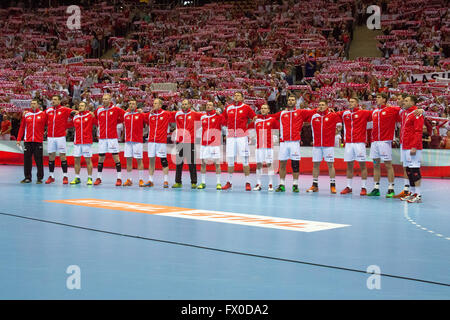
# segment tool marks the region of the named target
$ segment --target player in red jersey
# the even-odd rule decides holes
[[[144,175],[143,152],[143,131],[144,127],[148,121],[148,117],[137,109],[137,101],[134,99],[130,99],[128,103],[129,108],[124,115],[124,127],[125,133],[124,156],[127,161],[127,179],[123,185],[124,186],[132,186],[132,181],[131,174],[133,167],[133,158],[137,160],[139,176],[139,186],[144,187],[143,173]]]
[[[421,189],[421,174],[420,169],[421,163],[422,141],[422,134],[424,119],[422,114],[418,115],[416,114],[417,106],[416,108],[417,98],[411,95],[405,98],[404,104],[406,115],[404,123],[403,136],[403,148],[405,151],[405,161],[407,162],[407,166],[406,170],[411,188],[411,194],[400,199],[410,202],[408,203],[418,203],[422,202]]]
[[[270,109],[267,104],[263,104],[260,109],[261,113],[255,121],[255,127],[257,139],[256,160],[257,166],[256,170],[257,180],[257,184],[253,190],[258,191],[262,189],[261,177],[262,173],[263,164],[266,163],[268,170],[269,181],[268,186],[268,191],[274,191],[273,186],[273,175],[274,177],[273,160],[274,155],[273,148],[273,134],[272,130],[278,129],[278,120],[269,114]]]
[[[197,172],[195,160],[196,160],[195,153],[195,132],[199,127],[201,118],[203,114],[199,112],[192,111],[190,102],[186,99],[182,100],[181,110],[174,113],[176,125],[176,169],[175,184],[171,187],[176,188],[182,188],[182,171],[185,157],[189,168],[192,189],[197,189]]]
[[[279,151],[280,169],[279,168],[280,183],[275,192],[285,192],[285,182],[287,161],[290,159],[293,173],[293,184],[292,191],[298,193],[299,191],[298,185],[299,169],[299,165],[301,157],[300,152],[300,147],[301,133],[303,122],[308,120],[315,112],[315,110],[303,109],[295,109],[297,98],[293,95],[289,95],[287,102],[287,108],[273,115],[279,122],[280,134],[280,147]]]
[[[117,175],[116,186],[122,186],[121,173],[121,166],[119,154],[119,148],[117,132],[117,124],[123,122],[123,116],[125,111],[118,107],[113,105],[110,94],[104,94],[102,100],[103,105],[98,107],[95,112],[98,123],[99,131],[98,154],[99,153],[97,178],[93,185],[98,185],[102,182],[101,180],[103,165],[105,159],[106,153],[111,153],[116,166]]]
[[[87,185],[92,185],[92,175],[93,167],[91,157],[92,159],[93,126],[97,124],[97,121],[94,113],[87,110],[85,102],[80,102],[78,106],[78,113],[73,118],[73,125],[75,129],[74,144],[74,152],[73,150],[74,162],[75,177],[70,184],[72,185],[81,183],[80,177],[81,161],[81,156],[83,156],[86,162],[87,170],[88,174]]]
[[[328,108],[328,101],[324,99],[319,101],[319,106],[317,110],[310,118],[313,137],[313,147],[312,151],[313,169],[313,184],[306,192],[318,192],[318,178],[320,171],[320,164],[323,159],[327,163],[330,179],[330,192],[334,194],[336,193],[334,159],[334,141],[337,123],[342,121],[339,113],[331,112]]]
[[[45,129],[47,122],[47,114],[39,109],[39,103],[37,99],[33,99],[31,102],[31,110],[25,112],[22,118],[16,144],[20,147],[20,143],[23,137],[24,139],[24,174],[25,178],[20,183],[31,183],[32,179],[32,159],[34,158],[37,168],[37,184],[41,184],[44,176],[43,159],[43,141]]]
[[[349,99],[349,109],[338,113],[342,116],[342,119],[344,124],[345,140],[344,160],[347,164],[346,176],[347,176],[347,187],[341,191],[341,194],[347,194],[352,193],[352,181],[354,173],[354,161],[358,161],[361,172],[361,190],[360,195],[363,196],[367,195],[366,183],[367,181],[366,153],[366,146],[367,124],[372,120],[372,111],[360,109],[358,105],[358,98],[354,97]]]
[[[47,117],[47,144],[49,160],[49,177],[46,182],[46,184],[54,183],[54,173],[56,153],[58,153],[61,161],[61,165],[63,173],[63,184],[68,184],[66,152],[66,130],[68,126],[69,118],[71,115],[73,110],[69,108],[61,106],[61,97],[55,94],[52,98],[52,107],[48,108],[45,110]]]
[[[207,162],[212,162],[215,164],[216,172],[216,190],[222,190],[221,181],[221,169],[220,164],[222,143],[221,145],[222,137],[222,132],[221,130],[222,126],[226,124],[224,117],[216,112],[214,109],[214,103],[210,101],[206,105],[206,114],[203,114],[200,119],[202,127],[202,137],[200,149],[200,158],[202,162],[201,167],[201,182],[197,188],[198,189],[205,189],[206,185],[206,168]]]
[[[168,188],[168,174],[169,168],[167,158],[167,136],[169,123],[175,122],[174,116],[174,112],[167,111],[162,109],[162,100],[158,98],[153,101],[153,109],[148,113],[146,115],[148,119],[149,130],[148,137],[148,146],[149,168],[149,181],[144,185],[147,187],[154,187],[153,177],[155,168],[155,157],[159,157],[163,168],[164,178],[164,188]]]
[[[223,115],[226,121],[228,133],[226,140],[226,155],[228,166],[228,180],[225,186],[222,187],[222,190],[232,189],[232,177],[234,170],[234,166],[237,156],[240,156],[243,162],[243,167],[246,180],[245,185],[245,191],[251,191],[251,185],[249,179],[250,170],[249,161],[249,155],[248,124],[256,119],[256,115],[249,105],[243,103],[243,92],[236,92],[234,95],[234,102],[226,107],[223,113]]]

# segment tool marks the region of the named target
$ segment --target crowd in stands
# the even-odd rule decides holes
[[[348,0],[275,1],[258,0],[214,2],[199,7],[181,6],[165,8],[133,0],[122,1],[115,5],[99,1],[83,1],[90,6],[81,6],[81,30],[68,30],[66,6],[44,7],[23,3],[0,9],[0,107],[3,115],[0,139],[7,134],[16,137],[24,104],[32,98],[38,98],[45,110],[54,94],[62,94],[64,104],[75,109],[80,101],[86,101],[93,110],[100,104],[103,93],[111,93],[115,104],[126,109],[129,97],[136,97],[142,110],[147,111],[156,97],[163,99],[166,109],[173,110],[179,107],[182,99],[189,99],[196,110],[203,110],[207,101],[214,101],[218,109],[223,109],[237,90],[244,92],[245,102],[257,111],[266,101],[274,113],[285,107],[287,94],[293,93],[298,97],[297,108],[315,108],[320,98],[327,98],[332,108],[339,111],[348,104],[348,98],[358,95],[362,108],[373,109],[376,92],[388,92],[393,97],[387,103],[396,105],[395,94],[402,92],[417,94],[427,119],[424,131],[424,148],[449,148],[450,93],[449,89],[450,67],[449,48],[450,36],[450,12],[445,0],[382,1]],[[381,24],[383,35],[377,37],[381,57],[349,59],[349,51],[355,27],[366,23],[365,7],[377,3],[382,9]],[[302,133],[302,145],[311,145],[311,131],[306,124]]]

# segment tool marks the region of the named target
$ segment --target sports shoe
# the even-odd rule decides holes
[[[70,183],[71,185],[80,184],[81,182],[80,178],[74,178]]]
[[[306,192],[311,193],[320,191],[319,190],[319,189],[318,187],[313,185],[314,186],[311,186],[308,190],[307,188]]]
[[[219,182],[216,186],[216,190],[222,190],[222,187],[220,183]]]
[[[42,179],[38,179],[36,182],[36,184],[42,184],[43,183]]]
[[[368,196],[380,196],[380,192],[379,189],[374,188],[369,194],[366,195]]]
[[[122,180],[118,178],[116,181],[115,187],[116,186],[122,186]]]
[[[280,184],[275,191],[276,192],[285,192],[285,186],[281,184]]]
[[[255,191],[261,191],[262,189],[260,185],[259,184],[255,184],[257,185],[252,189]]]
[[[421,203],[422,201],[421,195],[414,194],[411,198],[406,201],[409,203]]]
[[[228,181],[225,185],[225,186],[222,187],[222,190],[227,190],[232,188],[232,184],[229,182]]]
[[[204,183],[202,183],[198,185],[197,189],[205,189],[206,188],[206,184]]]
[[[268,189],[269,192],[273,192],[274,190],[272,184],[269,184]]]
[[[26,179],[21,180],[20,183],[30,183],[33,181],[30,179],[24,178]]]
[[[296,193],[300,192],[299,191],[298,185],[294,184],[292,187],[292,192]]]
[[[129,179],[127,179],[123,185],[124,186],[132,186],[132,181]]]
[[[197,184],[195,183],[191,183],[191,189],[197,189]]]
[[[336,188],[335,186],[330,186],[330,193],[332,194],[336,194],[337,193]]]
[[[169,188],[169,184],[168,181],[164,181],[163,186],[163,188]]]
[[[400,199],[407,196],[411,194],[411,192],[404,190],[403,190],[398,194],[393,196],[395,197],[392,198]]]
[[[139,187],[144,187],[145,184],[143,180],[141,180],[143,179],[139,180]]]
[[[94,185],[100,185],[102,182],[100,178],[96,178],[95,183],[94,181]]]
[[[415,194],[410,193],[410,194],[404,197],[400,198],[401,201],[407,201],[413,198]]]
[[[347,187],[341,191],[340,194],[348,194],[352,193],[352,189],[348,187]]]
[[[93,183],[92,178],[88,178],[87,183],[85,184],[89,185],[93,185]]]
[[[245,190],[247,191],[251,191],[251,184],[247,182],[245,186]]]
[[[68,183],[68,178],[67,177],[63,177],[63,184],[68,184],[69,182]]]
[[[147,187],[153,187],[154,185],[155,184],[151,181],[148,181],[147,183],[142,186]]]
[[[50,176],[46,181],[45,184],[50,184],[56,181],[55,180],[54,178]]]
[[[388,191],[386,195],[386,198],[393,198],[395,195],[395,191],[392,189],[388,190]]]
[[[361,188],[360,196],[367,196],[367,192],[366,188]]]
[[[174,183],[176,184],[172,185],[172,188],[182,188],[182,184],[180,183]]]

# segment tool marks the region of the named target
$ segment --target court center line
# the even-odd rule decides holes
[[[276,257],[267,256],[249,253],[209,247],[174,241],[150,238],[104,230],[68,224],[54,221],[46,220],[24,216],[0,212],[0,215],[18,218],[28,220],[68,227],[78,229],[119,236],[162,243],[170,244],[206,250],[219,252],[239,255],[259,258],[292,263],[314,266],[339,270],[368,274],[373,275],[363,270],[361,270],[335,266],[302,261]],[[415,278],[380,273],[379,276],[388,277],[398,279],[407,280],[437,285],[450,287],[450,284]]]

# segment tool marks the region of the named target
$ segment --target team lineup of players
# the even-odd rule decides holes
[[[163,187],[168,188],[167,132],[170,123],[176,123],[176,172],[174,188],[182,187],[181,179],[184,158],[189,167],[192,188],[202,189],[206,187],[206,164],[213,162],[216,168],[216,189],[221,190],[231,189],[234,166],[238,156],[242,160],[245,177],[245,190],[251,191],[249,158],[250,154],[248,132],[249,127],[255,128],[257,138],[256,153],[257,168],[256,173],[257,183],[253,190],[262,190],[261,176],[264,163],[268,167],[269,191],[285,192],[286,164],[290,160],[293,173],[292,192],[299,192],[298,184],[300,156],[300,133],[304,122],[310,122],[313,135],[313,184],[306,192],[318,192],[318,180],[320,164],[324,159],[328,166],[331,193],[336,193],[334,161],[334,140],[337,123],[343,123],[345,138],[344,160],[347,164],[347,185],[340,194],[351,194],[354,162],[358,162],[361,169],[361,196],[380,196],[379,190],[381,162],[386,166],[389,184],[386,198],[398,198],[412,203],[422,201],[420,168],[422,145],[423,110],[416,108],[416,96],[401,94],[397,97],[398,106],[387,105],[388,96],[384,93],[378,93],[374,110],[363,110],[358,108],[358,98],[350,98],[348,110],[336,112],[330,109],[326,100],[321,100],[317,109],[296,109],[296,96],[288,96],[287,108],[275,114],[270,114],[268,105],[261,106],[261,114],[256,115],[251,107],[243,103],[243,93],[235,92],[232,103],[221,113],[216,112],[213,102],[208,102],[204,113],[192,111],[188,100],[183,100],[180,111],[167,111],[162,109],[163,102],[159,99],[154,99],[152,111],[145,113],[138,109],[136,100],[130,100],[126,111],[113,105],[110,94],[103,95],[103,104],[94,111],[88,111],[85,103],[81,102],[76,111],[60,105],[60,96],[52,96],[52,107],[40,111],[38,100],[32,100],[30,110],[24,113],[17,139],[17,146],[24,137],[24,169],[25,179],[21,183],[31,183],[32,157],[38,167],[37,183],[42,183],[44,177],[42,144],[46,126],[47,132],[49,163],[49,177],[45,184],[55,183],[54,174],[56,153],[60,157],[63,174],[63,184],[68,184],[66,152],[66,130],[70,125],[75,127],[74,148],[73,152],[75,177],[69,184],[80,184],[80,158],[85,157],[88,175],[87,185],[101,185],[103,165],[107,153],[112,154],[117,173],[116,186],[129,186],[133,184],[131,176],[133,158],[137,160],[140,187],[154,187],[155,158],[159,157],[164,175]],[[392,164],[392,142],[397,122],[401,123],[400,138],[405,187],[398,195],[394,191],[394,172]],[[366,190],[367,175],[366,160],[366,136],[367,124],[371,120],[373,124],[370,154],[374,164],[374,188],[369,194]],[[128,177],[122,185],[121,167],[117,131],[117,123],[123,123],[125,136],[124,155],[126,159]],[[279,129],[279,186],[273,190],[273,130]],[[200,153],[201,165],[201,183],[197,185],[197,172],[195,164],[195,123],[200,121],[202,130]],[[220,163],[221,156],[222,126],[227,127],[226,148],[226,159],[228,166],[228,180],[222,187]],[[99,128],[97,180],[92,179],[92,129],[95,124]],[[143,146],[143,129],[148,125],[148,154],[149,160],[148,181],[144,183]]]

